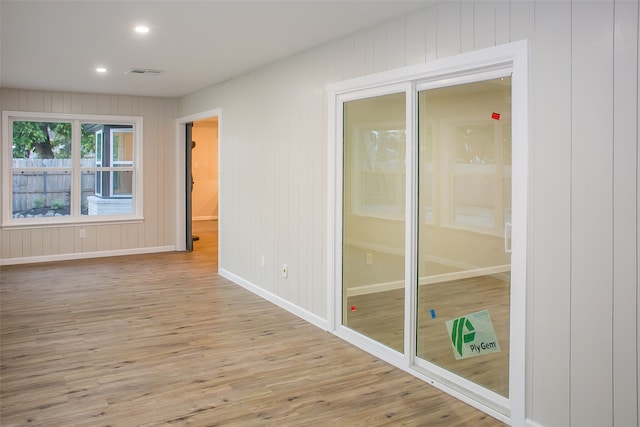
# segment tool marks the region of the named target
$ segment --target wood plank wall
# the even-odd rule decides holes
[[[17,263],[101,255],[116,251],[132,253],[167,249],[175,246],[175,121],[177,100],[145,97],[86,94],[10,89],[1,89],[0,105],[3,110],[60,113],[143,116],[143,180],[144,190],[143,207],[144,221],[139,223],[125,223],[56,227],[42,227],[14,229],[4,228],[0,233],[0,259],[4,262]],[[86,229],[86,238],[80,239],[79,228]]]
[[[222,108],[221,157],[225,171],[221,181],[220,268],[314,315],[326,318],[327,309],[325,273],[327,112],[325,85],[338,81],[523,39],[530,39],[531,71],[530,140],[530,219],[529,230],[527,356],[527,417],[530,426],[638,426],[639,371],[638,306],[638,163],[638,1],[460,1],[445,1],[437,6],[293,57],[226,84],[205,89],[179,100],[179,116],[217,108]],[[289,279],[280,278],[280,265],[288,263]],[[259,267],[260,255],[266,255],[266,268]]]

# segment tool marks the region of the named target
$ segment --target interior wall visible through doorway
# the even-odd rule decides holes
[[[193,122],[192,138],[196,143],[195,147],[192,152],[192,173],[194,182],[192,196],[192,221],[213,220],[218,218],[218,117],[212,117]]]

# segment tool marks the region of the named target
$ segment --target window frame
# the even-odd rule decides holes
[[[2,219],[1,225],[2,229],[9,228],[54,227],[68,225],[94,223],[133,222],[143,221],[143,118],[139,116],[101,115],[54,113],[42,113],[19,111],[2,111],[2,143],[1,147],[2,159],[2,172],[0,176],[2,183]],[[13,125],[15,121],[70,122],[72,126],[71,149],[72,165],[70,169],[72,175],[71,182],[71,210],[70,215],[64,216],[29,218],[13,218],[13,204],[12,199],[13,191],[12,178],[14,170],[12,159],[13,159],[12,135]],[[93,167],[82,166],[81,157],[81,126],[88,123],[93,124],[122,125],[132,126],[134,139],[133,150],[133,161],[131,167],[133,172],[132,193],[132,214],[119,214],[83,215],[81,207],[81,178],[83,173],[105,171],[105,166],[97,166],[97,154]],[[123,170],[122,167],[112,167],[108,170]],[[43,167],[35,170],[44,171]]]
[[[122,128],[112,128],[109,130],[110,134],[110,165],[111,169],[109,186],[109,197],[114,198],[128,198],[129,196],[133,197],[133,194],[125,193],[120,194],[115,192],[116,182],[116,173],[135,171],[134,166],[134,160],[115,160],[116,156],[115,139],[114,137],[116,133],[132,133],[134,138],[134,147],[135,145],[135,134],[134,129]],[[135,159],[135,151],[132,149],[134,157]]]

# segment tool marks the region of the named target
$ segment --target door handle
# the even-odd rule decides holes
[[[508,222],[504,224],[504,249],[505,253],[512,253],[511,244],[512,224]]]

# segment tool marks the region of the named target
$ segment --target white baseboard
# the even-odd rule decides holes
[[[378,245],[367,242],[345,239],[344,244],[350,246],[352,246],[364,250],[383,253],[391,255],[404,256],[404,249],[391,248],[386,246]],[[431,255],[425,255],[424,260],[435,263],[462,270],[471,270],[481,268],[477,266],[463,261]]]
[[[510,271],[510,264],[496,266],[477,268],[470,270],[455,272],[429,276],[424,276],[419,279],[419,285],[425,285],[463,279],[488,275],[492,275],[504,273]],[[359,286],[347,289],[347,296],[355,296],[404,288],[404,281],[394,281],[375,284]]]
[[[0,259],[0,265],[8,265],[27,264],[49,262],[73,260],[108,257],[128,255],[133,255],[176,251],[176,247],[173,245],[169,246],[129,249],[106,251],[83,252],[77,253],[70,253],[51,255],[14,258]]]
[[[251,292],[276,305],[312,324],[324,330],[328,330],[328,325],[327,320],[320,317],[260,287],[224,269],[219,268],[218,274],[235,283],[243,287]]]
[[[377,252],[384,253],[392,255],[404,256],[404,248],[392,248],[387,246],[379,245],[361,241],[349,239],[344,239],[344,246],[351,246],[356,247],[360,249]]]
[[[546,427],[532,420],[527,418],[525,421],[525,427]]]
[[[192,221],[202,221],[213,220],[217,220],[218,218],[218,216],[200,216],[196,217],[192,217]]]
[[[346,290],[346,297],[361,295],[400,289],[404,288],[405,284],[404,281],[394,281],[392,282],[386,282],[368,285],[365,285],[353,287]]]

